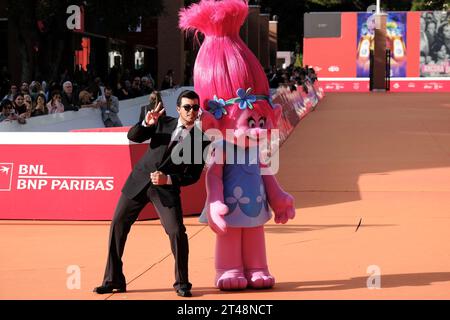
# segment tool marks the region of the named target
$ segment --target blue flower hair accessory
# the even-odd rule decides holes
[[[218,119],[222,118],[222,116],[227,114],[227,112],[225,108],[226,104],[225,100],[217,98],[217,96],[214,96],[214,100],[209,100],[208,102],[209,112],[213,114],[216,119]]]
[[[263,100],[268,102],[271,106],[273,110],[275,107],[270,96],[260,95],[255,95],[251,94],[252,88],[249,88],[246,90],[239,88],[236,93],[238,97],[230,99],[226,101],[214,95],[214,99],[208,101],[209,112],[212,113],[217,120],[221,119],[223,116],[228,114],[225,107],[238,103],[241,110],[248,108],[253,111],[254,107],[253,104],[254,102]]]

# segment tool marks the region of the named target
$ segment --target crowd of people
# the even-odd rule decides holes
[[[7,71],[3,69],[0,84],[0,121],[17,121],[24,125],[28,118],[69,111],[77,111],[83,108],[98,108],[102,110],[102,116],[104,120],[106,114],[114,114],[118,112],[118,101],[148,95],[156,89],[156,83],[150,73],[133,76],[129,70],[122,71],[119,67],[113,66],[105,82],[99,77],[78,67],[71,75],[67,70],[61,75],[60,80],[49,83],[45,81],[32,81],[31,83],[24,81],[19,85],[12,83]],[[173,79],[173,70],[169,70],[161,83],[160,90],[171,89],[177,85]],[[121,122],[114,120],[114,126],[118,126]],[[109,120],[104,126],[110,126]]]
[[[292,65],[286,68],[273,68],[269,71],[266,72],[269,82],[270,87],[275,89],[281,87],[287,88],[291,91],[303,90],[306,93],[308,93],[308,84],[314,84],[317,80],[317,75],[314,69],[307,65],[303,67],[296,67]]]
[[[0,90],[0,121],[17,121],[24,125],[28,118],[57,113],[61,113],[69,111],[77,111],[83,108],[96,108],[101,109],[105,127],[122,125],[117,115],[119,111],[119,101],[147,95],[156,90],[156,84],[151,74],[132,77],[128,69],[121,73],[118,67],[112,67],[105,85],[100,77],[92,77],[79,66],[71,77],[66,70],[62,75],[59,83],[53,81],[49,84],[45,81],[22,82],[20,86],[3,80]],[[273,68],[267,71],[267,75],[271,88],[285,87],[292,91],[301,90],[308,93],[308,83],[313,84],[317,80],[317,76],[313,68],[290,66],[286,68]],[[173,88],[177,86],[173,79],[174,71],[169,69],[160,86],[161,90]],[[113,121],[107,120],[114,117]],[[3,87],[7,86],[7,91]]]

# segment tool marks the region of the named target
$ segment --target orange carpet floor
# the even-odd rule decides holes
[[[195,299],[450,299],[450,94],[341,94],[327,94],[315,111],[303,119],[281,150],[278,178],[282,186],[295,197],[297,217],[286,225],[276,225],[272,222],[266,225],[266,244],[270,270],[277,279],[276,286],[270,290],[246,290],[238,292],[222,292],[214,287],[214,234],[208,227],[199,223],[196,216],[185,219],[190,241],[190,275]],[[149,299],[179,299],[172,290],[174,267],[168,240],[158,220],[136,223],[131,230],[124,255],[124,269],[128,285],[128,293],[101,295],[92,294],[93,287],[101,284],[106,260],[109,222],[0,221],[0,299],[112,299],[116,300]],[[70,265],[80,269],[80,288],[73,288]],[[368,277],[378,273],[379,283]],[[380,289],[369,289],[368,285],[380,284]]]

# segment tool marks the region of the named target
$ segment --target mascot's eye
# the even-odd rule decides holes
[[[251,128],[255,128],[256,124],[256,122],[251,116],[248,120],[248,127]]]
[[[259,126],[260,128],[264,128],[266,123],[266,118],[261,118],[259,121]]]

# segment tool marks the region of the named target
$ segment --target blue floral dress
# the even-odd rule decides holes
[[[229,207],[229,212],[224,218],[228,226],[233,227],[252,227],[261,226],[271,219],[272,215],[268,205],[266,193],[261,173],[259,162],[259,156],[257,148],[249,148],[245,149],[229,143],[223,143],[226,151],[225,162],[223,169],[224,203]],[[204,208],[199,220],[201,223],[207,223],[207,217],[206,208]]]

